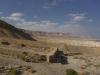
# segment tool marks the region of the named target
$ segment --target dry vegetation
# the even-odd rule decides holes
[[[17,65],[23,65],[23,64],[28,66],[35,67],[31,69],[35,70],[33,69],[36,68],[36,73],[35,73],[33,74],[41,75],[62,75],[60,74],[66,75],[66,69],[70,69],[71,68],[75,70],[79,75],[99,75],[100,73],[98,71],[100,68],[99,64],[100,60],[99,62],[100,57],[97,55],[99,55],[100,51],[99,53],[99,48],[88,47],[84,47],[78,46],[80,47],[74,46],[72,46],[61,43],[52,43],[44,41],[35,41],[23,40],[8,38],[0,38],[0,61],[3,61],[1,62],[0,62],[1,68],[3,64],[3,67],[8,66],[9,66],[9,64],[14,66]],[[53,47],[55,47],[59,48],[64,49],[65,53],[67,49],[67,55],[71,55],[66,57],[68,57],[68,63],[67,65],[55,64],[50,64],[49,62],[49,64],[45,62],[42,62],[43,60],[45,61],[45,58],[42,58],[41,60],[41,56],[36,53],[41,52],[48,52],[48,50],[52,50]],[[18,72],[20,72],[24,75],[33,75],[32,70],[30,73],[29,71],[31,70],[19,70],[19,68],[17,68]],[[12,73],[16,74],[16,67],[12,67],[12,69],[10,69],[6,72],[5,70],[3,70],[5,74],[6,73],[9,74],[8,75]],[[95,56],[96,54],[97,56]]]
[[[7,23],[0,21],[0,75],[100,75],[100,56],[100,48],[94,47],[76,46],[68,45],[66,44],[68,38],[66,40],[66,37],[60,37],[40,36],[33,36],[33,38],[23,31],[12,26]],[[50,54],[50,52],[54,51],[55,48],[58,48],[64,52],[63,56],[65,57],[68,62],[68,63],[64,65],[65,64],[57,63],[53,63],[47,62],[47,58],[45,54]],[[75,40],[81,40],[77,38],[76,38]],[[60,42],[62,41],[66,41],[66,42]],[[74,38],[69,38],[72,39]],[[37,40],[39,41],[36,41]],[[41,55],[42,54],[44,55]]]
[[[100,67],[100,56],[97,55],[100,55],[100,48],[94,47],[75,46],[68,45],[65,43],[63,43],[59,42],[59,40],[62,40],[62,38],[55,37],[54,39],[50,37],[46,37],[46,39],[43,37],[34,37],[39,40],[38,41],[34,41],[22,39],[18,39],[10,37],[0,37],[0,70],[0,75],[66,75],[66,74],[68,75],[69,73],[73,75],[100,75],[100,71],[99,73]],[[57,63],[47,63],[46,60],[45,56],[41,56],[37,53],[45,53],[43,54],[49,53],[49,52],[54,50],[54,48],[58,48],[62,50],[63,50],[64,54],[66,54],[68,58],[68,64],[64,65]],[[53,40],[57,39],[58,41],[57,42],[53,42],[49,39],[53,39]],[[63,38],[63,41],[66,39],[67,38]],[[27,65],[25,66],[20,66],[22,65]],[[17,64],[17,68],[16,66]],[[34,69],[35,67],[35,71]]]

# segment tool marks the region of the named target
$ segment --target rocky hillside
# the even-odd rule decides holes
[[[35,39],[31,37],[28,33],[26,33],[20,29],[17,28],[1,20],[0,21],[0,37],[4,37],[15,38],[22,39],[31,40],[35,41]]]
[[[57,32],[46,32],[40,31],[36,31],[24,30],[23,28],[23,31],[29,34],[34,37],[34,36],[38,36],[43,37],[41,36],[46,37],[59,37],[72,38],[76,39],[85,38],[85,36],[77,35],[71,33],[67,33]]]

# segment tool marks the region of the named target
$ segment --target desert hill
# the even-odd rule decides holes
[[[46,37],[60,37],[71,38],[75,38],[73,39],[78,38],[76,39],[84,38],[86,36],[77,35],[70,33],[57,32],[50,32],[40,31],[36,31],[26,30],[22,29],[23,31],[29,34],[34,37],[35,36],[43,37],[41,36]]]
[[[26,33],[20,29],[17,28],[1,20],[0,21],[0,37],[4,37],[15,38],[29,40],[34,40],[35,42],[35,39],[31,37],[28,33]]]

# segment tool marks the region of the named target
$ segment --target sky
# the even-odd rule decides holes
[[[86,35],[92,37],[99,38],[100,40],[100,0],[0,0],[0,19],[1,19],[19,28],[30,30],[37,31],[55,32],[59,32],[70,33],[77,35]]]

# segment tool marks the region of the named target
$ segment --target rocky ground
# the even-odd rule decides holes
[[[100,75],[100,56],[94,56],[84,55],[84,56],[82,55],[68,56],[68,64],[52,63],[46,63],[48,62],[41,63],[37,63],[25,62],[19,59],[15,59],[2,55],[0,55],[0,66],[3,67],[9,67],[24,66],[30,66],[37,72],[31,73],[27,71],[24,71],[22,75],[66,75],[66,69],[73,69],[77,71],[80,75]],[[3,75],[1,72],[0,75]]]
[[[47,33],[36,32],[34,33],[31,32],[31,35],[22,30],[15,27],[5,22],[0,20],[0,75],[66,75],[66,70],[68,69],[72,69],[76,71],[80,75],[100,75],[100,43],[98,42],[92,41],[88,41],[88,40],[76,37],[68,37],[68,34],[52,33],[53,34],[49,33],[48,32],[48,36]],[[54,63],[41,62],[38,60],[36,59],[40,58],[36,55],[35,57],[34,55],[35,53],[40,52],[46,53],[50,50],[54,50],[51,48],[55,48],[55,47],[60,49],[63,50],[64,54],[67,54],[67,56],[68,64]],[[34,59],[37,61],[39,61],[40,62],[35,62]],[[68,53],[71,53],[71,56],[70,54],[68,55]],[[61,35],[65,35],[63,36],[65,37],[61,36]],[[66,38],[65,36],[66,34],[67,36]],[[78,54],[78,55],[75,54],[79,53]],[[33,35],[34,34],[36,35]],[[80,54],[82,55],[79,55]]]

